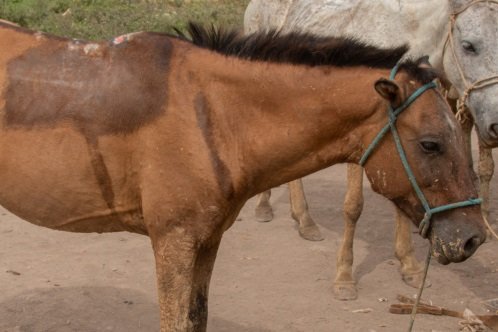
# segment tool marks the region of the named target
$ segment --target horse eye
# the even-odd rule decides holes
[[[477,53],[475,48],[473,44],[467,41],[463,41],[462,44],[463,49],[468,52],[471,53]]]
[[[441,152],[441,150],[440,146],[437,142],[429,141],[423,141],[419,143],[423,151],[427,153],[437,153]]]

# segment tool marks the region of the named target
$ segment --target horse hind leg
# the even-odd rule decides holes
[[[272,208],[270,203],[271,191],[272,190],[267,190],[258,195],[257,200],[255,211],[255,216],[257,221],[260,222],[268,222],[272,220],[273,218],[273,213]]]
[[[309,210],[304,191],[302,180],[298,179],[299,180],[292,181],[288,183],[291,208],[291,215],[294,220],[298,222],[298,227],[299,233],[301,237],[307,240],[314,241],[320,241],[324,239],[318,227],[309,214]]]
[[[363,167],[353,164],[348,164],[347,173],[347,191],[343,207],[345,223],[343,241],[340,249],[337,255],[337,271],[333,287],[334,297],[339,300],[354,300],[358,297],[356,284],[353,278],[352,268],[353,262],[353,243],[356,225],[363,208],[363,193],[362,189],[363,181]]]

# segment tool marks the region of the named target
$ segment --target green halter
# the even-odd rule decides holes
[[[425,196],[419,186],[409,164],[396,128],[396,122],[398,115],[410,106],[421,94],[430,89],[436,88],[435,82],[430,82],[417,89],[402,105],[395,109],[389,106],[388,111],[389,121],[381,130],[366,150],[359,162],[360,166],[364,166],[368,158],[388,131],[390,130],[393,136],[397,150],[406,173],[411,184],[424,208],[425,212],[424,217],[419,225],[419,230],[420,234],[423,238],[427,238],[430,225],[431,218],[433,214],[457,208],[481,204],[482,200],[479,198],[471,198],[465,201],[453,203],[431,208]],[[389,78],[393,81],[399,67],[397,64],[392,70]]]

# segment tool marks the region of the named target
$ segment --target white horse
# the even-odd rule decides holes
[[[493,174],[494,166],[490,148],[498,145],[498,26],[498,1],[493,0],[277,0],[252,0],[246,9],[244,23],[246,34],[263,29],[286,32],[295,30],[330,36],[351,36],[372,44],[389,47],[406,44],[410,46],[409,57],[429,56],[432,65],[443,72],[451,86],[448,97],[459,100],[459,116],[465,130],[470,133],[474,121],[478,132],[480,147],[479,178],[481,195],[484,199],[483,212],[487,218],[488,210],[489,182]],[[355,226],[363,208],[362,179],[362,170],[360,166],[348,165],[348,190],[344,204],[345,230],[343,243],[337,259],[337,273],[334,284],[334,293],[337,298],[345,300],[357,298],[357,292],[352,275],[353,253],[352,249]],[[420,284],[422,267],[415,257],[411,241],[411,227],[402,212],[397,210],[395,254],[400,261],[402,278],[407,284],[416,287]],[[292,217],[299,222],[299,231],[302,237],[311,240],[321,240],[322,236],[309,214],[301,180],[289,183],[292,212]],[[270,221],[272,217],[269,191],[260,195],[255,215],[259,221]],[[471,116],[465,117],[464,104],[470,110]],[[470,150],[470,140],[466,146]]]

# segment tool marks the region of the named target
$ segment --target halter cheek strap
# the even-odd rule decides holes
[[[482,200],[478,198],[471,198],[465,201],[443,205],[433,208],[431,208],[426,198],[418,184],[411,168],[409,164],[396,127],[396,122],[398,115],[406,109],[421,95],[426,91],[437,87],[433,81],[424,85],[419,88],[405,100],[402,105],[395,109],[389,106],[388,111],[389,121],[380,131],[366,150],[360,160],[359,164],[364,167],[369,157],[381,141],[388,131],[391,131],[398,153],[407,176],[411,184],[425,211],[425,215],[419,225],[419,230],[420,234],[423,238],[427,238],[430,227],[431,218],[433,214],[457,208],[481,204]],[[393,81],[399,67],[397,64],[392,70],[389,78]]]

